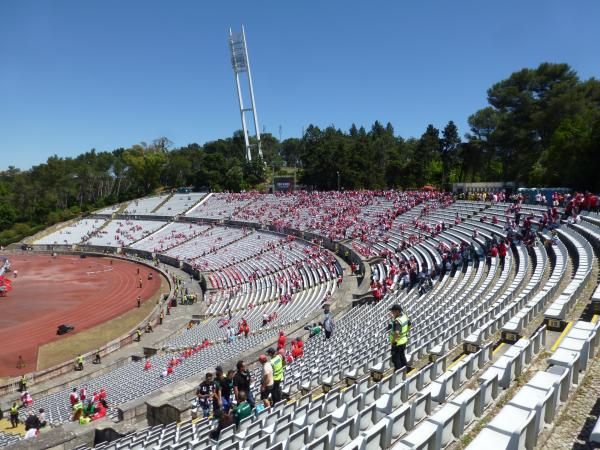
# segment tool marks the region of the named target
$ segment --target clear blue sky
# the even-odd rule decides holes
[[[375,120],[390,121],[401,136],[419,136],[429,122],[441,128],[449,120],[455,121],[464,135],[468,115],[486,105],[486,89],[519,68],[536,66],[542,61],[567,62],[584,78],[600,77],[600,2],[595,0],[571,2],[561,0],[443,1],[254,1],[54,0],[50,1],[0,0],[0,169],[13,165],[24,169],[44,161],[49,155],[72,156],[93,148],[106,151],[167,135],[177,146],[229,136],[241,126],[227,44],[228,27],[246,26],[260,124],[277,136],[281,124],[283,137],[300,135],[302,127],[312,122],[322,127],[332,124],[347,130],[352,122],[369,126]]]

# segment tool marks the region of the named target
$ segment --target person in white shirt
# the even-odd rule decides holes
[[[38,417],[40,424],[42,428],[46,426],[47,424],[47,422],[45,412],[43,408],[40,408],[39,410]]]
[[[230,343],[234,341],[235,339],[235,334],[233,329],[230,325],[227,330],[227,339]]]
[[[259,358],[259,361],[262,365],[261,391],[261,400],[268,399],[271,395],[273,388],[274,383],[273,376],[273,369],[271,364],[267,356],[262,353]]]
[[[38,430],[34,428],[30,428],[26,433],[24,437],[25,440],[35,438],[37,435]]]

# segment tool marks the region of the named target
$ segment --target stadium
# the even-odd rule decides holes
[[[226,6],[182,1],[175,8],[161,1],[36,3],[0,1],[0,52],[5,63],[0,68],[0,431],[0,450],[555,450],[600,448],[600,92],[597,29],[598,4],[585,1],[576,8],[559,2],[506,2],[482,9],[462,4],[355,4],[272,2],[259,6],[234,1]]]
[[[595,253],[600,246],[600,214],[584,209],[584,194],[572,197],[580,214],[564,219],[564,208],[558,206],[559,218],[554,222],[547,208],[492,193],[480,201],[458,200],[437,190],[397,191],[298,192],[285,194],[171,193],[139,199],[97,211],[87,217],[39,233],[3,255],[11,262],[15,288],[2,301],[9,302],[37,258],[46,267],[65,262],[93,269],[127,273],[117,297],[128,299],[132,311],[138,290],[145,298],[161,292],[139,327],[151,322],[160,339],[146,332],[135,350],[127,346],[136,336],[133,330],[89,348],[77,347],[85,359],[82,373],[72,371],[77,352],[57,365],[37,372],[24,367],[35,408],[43,408],[54,430],[40,435],[36,444],[51,448],[59,444],[74,448],[201,448],[215,445],[238,448],[283,447],[445,448],[506,400],[491,422],[481,429],[470,446],[489,439],[539,440],[576,393],[597,350],[597,316],[600,300]],[[251,367],[253,398],[260,398],[260,369],[255,363],[259,354],[275,344],[282,330],[287,338],[304,337],[303,355],[285,365],[281,402],[221,431],[217,441],[211,441],[211,420],[194,411],[195,388],[216,365],[233,368],[240,358]],[[395,370],[387,344],[387,310],[399,303],[412,322],[406,351],[410,366]],[[106,390],[108,402],[107,414],[89,430],[74,422],[69,397],[73,386],[91,393]],[[103,296],[85,295],[86,304],[73,306],[101,323],[119,311],[96,317],[93,308],[110,304],[111,293],[102,289]],[[326,314],[333,314],[336,326],[329,339],[308,335],[304,327],[322,321]],[[6,408],[18,395],[19,377],[14,377],[2,386]],[[249,335],[228,336],[224,318],[236,328],[243,319],[249,324]],[[14,367],[16,343],[2,348],[3,368]],[[152,269],[159,284],[137,288],[137,269],[142,264],[143,283]],[[71,313],[75,331],[95,325]],[[4,446],[18,439],[6,430],[0,435]],[[166,377],[162,373],[174,358],[180,360]],[[42,324],[58,325],[59,317],[42,318]],[[32,408],[26,406],[18,413],[24,421]],[[129,356],[119,361],[116,355],[125,349]],[[506,242],[505,254],[493,251]],[[29,282],[47,285],[40,276]],[[97,353],[103,361],[94,368]],[[189,306],[186,298],[198,296]],[[73,349],[65,345],[62,356]],[[48,301],[62,296],[49,294]]]

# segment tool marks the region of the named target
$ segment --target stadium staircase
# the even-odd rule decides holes
[[[172,192],[164,198],[150,213],[155,213],[170,200],[172,199],[175,194],[176,193]]]

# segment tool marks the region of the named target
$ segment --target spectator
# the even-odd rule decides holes
[[[312,337],[320,335],[322,327],[322,324],[320,323],[318,324],[314,323],[310,331],[309,337]]]
[[[239,399],[238,404],[235,408],[233,414],[234,419],[235,423],[239,426],[240,422],[247,417],[251,416],[252,412],[252,408],[247,399],[247,395],[245,391],[239,391]]]
[[[29,428],[31,429],[27,430],[23,438],[25,440],[33,439],[34,438],[38,436],[39,430],[34,428]]]
[[[198,387],[196,391],[197,399],[197,407],[202,410],[204,419],[205,418],[209,417],[210,413],[211,401],[215,399],[215,388],[213,380],[213,376],[210,372],[205,375],[205,379]]]
[[[250,384],[252,380],[250,373],[246,368],[244,362],[241,360],[237,362],[236,367],[237,370],[233,378],[233,390],[236,401],[240,404],[240,395],[243,391],[246,394],[245,397],[252,408],[254,407],[254,400],[252,396],[252,392],[250,388]]]
[[[105,399],[101,399],[96,408],[96,411],[92,417],[92,421],[98,420],[106,416],[107,409],[108,407],[107,403]]]
[[[279,332],[278,345],[278,350],[280,349],[284,349],[286,344],[286,337],[284,332],[283,330]]]
[[[266,355],[262,354],[259,357],[259,361],[262,366],[261,385],[261,400],[268,399],[272,395],[273,387],[273,369],[271,364]]]
[[[226,375],[220,378],[218,382],[217,388],[221,402],[221,410],[226,413],[229,413],[233,399],[233,380],[235,373],[233,370],[228,370]]]
[[[24,391],[21,395],[21,400],[23,408],[24,407],[28,407],[32,405],[33,401],[32,397],[31,396],[28,391]]]
[[[233,416],[227,413],[223,413],[219,418],[217,427],[210,432],[210,438],[213,440],[218,441],[221,431],[226,428],[230,426],[235,422]]]
[[[323,324],[323,328],[325,333],[325,339],[329,339],[331,337],[335,327],[335,325],[332,317],[331,314],[326,314],[325,317]]]
[[[501,241],[499,245],[498,246],[498,253],[500,261],[500,266],[503,270],[504,268],[505,260],[507,253],[507,247],[504,241]]]
[[[230,325],[227,330],[227,340],[229,343],[233,343],[235,340],[235,333],[232,327]]]
[[[83,403],[78,399],[76,403],[73,405],[72,410],[73,412],[72,421],[78,422],[81,417],[82,417],[83,413]]]
[[[69,400],[71,405],[72,406],[78,402],[79,398],[79,396],[77,392],[77,388],[73,388],[72,391],[69,396]]]
[[[295,359],[297,359],[303,356],[303,351],[302,349],[296,340],[293,340],[292,343],[292,351],[291,349],[292,357]]]
[[[42,408],[39,409],[38,418],[40,423],[40,427],[43,428],[47,426],[47,422],[45,412],[46,411]]]
[[[81,388],[79,392],[79,398],[83,403],[87,398],[87,391],[85,387],[85,386]]]
[[[31,411],[30,411],[24,423],[25,429],[27,431],[32,428],[36,430],[37,431],[40,427],[41,429],[41,424],[39,418]]]

